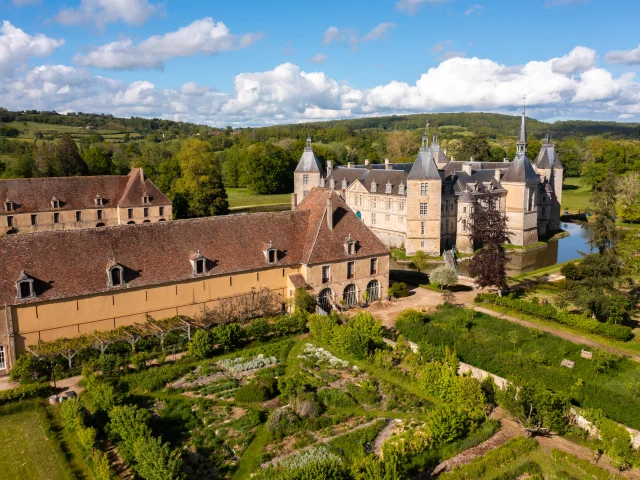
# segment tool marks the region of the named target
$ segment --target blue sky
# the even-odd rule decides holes
[[[477,111],[516,112],[523,93],[529,96],[530,115],[545,120],[572,118],[636,121],[640,120],[640,85],[636,76],[640,63],[639,2],[628,0],[462,0],[236,1],[70,0],[0,0],[0,105],[14,109],[31,108],[151,116],[219,125],[258,125],[375,115],[437,111]]]

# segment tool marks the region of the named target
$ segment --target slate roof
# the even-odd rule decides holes
[[[419,152],[412,168],[408,176],[408,179],[417,180],[440,180],[441,178],[432,153],[428,148],[422,147]]]
[[[501,182],[510,182],[523,183],[531,181],[539,181],[539,177],[528,158],[525,154],[517,154],[514,160],[510,163],[508,168],[502,177]]]
[[[264,247],[270,243],[279,251],[276,266],[283,267],[303,263],[330,262],[345,260],[344,240],[350,234],[359,244],[354,258],[388,254],[388,250],[380,241],[353,213],[338,195],[327,189],[313,189],[294,211],[234,215],[89,229],[50,231],[0,237],[0,304],[27,303],[97,294],[115,290],[180,282],[194,278],[190,261],[194,251],[206,258],[208,271],[204,276],[215,276],[273,267],[265,262]],[[24,271],[34,281],[37,298],[17,301],[15,283]],[[123,266],[126,286],[109,288],[107,282],[107,266],[111,261]],[[334,229],[329,232],[326,220],[326,200],[330,197],[333,203]]]
[[[312,147],[306,146],[304,150],[302,155],[294,172],[303,173],[307,172],[312,173],[322,173],[323,169],[319,160],[315,154]]]
[[[168,198],[155,186],[151,180],[145,177],[142,169],[134,167],[128,175],[53,177],[0,180],[0,203],[4,204],[7,199],[17,204],[16,213],[34,213],[53,210],[51,201],[55,196],[60,202],[60,208],[55,210],[70,210],[96,208],[95,199],[96,195],[100,195],[103,199],[103,204],[105,208],[136,206],[143,206],[142,196],[146,195],[150,196],[150,206],[167,206],[172,204]]]
[[[540,151],[534,163],[538,168],[543,169],[561,169],[563,168],[559,160],[557,153],[555,149],[555,145],[551,143],[543,143]]]

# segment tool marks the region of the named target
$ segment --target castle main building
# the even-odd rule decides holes
[[[302,200],[314,186],[328,187],[337,191],[356,214],[387,246],[396,247],[404,245],[409,256],[420,250],[430,255],[436,255],[455,246],[460,251],[470,253],[474,250],[469,240],[470,215],[479,195],[486,191],[499,195],[499,207],[506,215],[512,243],[519,246],[526,246],[537,242],[539,237],[559,229],[563,174],[563,168],[548,134],[534,163],[527,157],[526,119],[523,107],[516,157],[511,162],[508,158],[501,162],[456,161],[441,150],[436,134],[430,144],[426,134],[422,139],[422,145],[414,163],[374,164],[334,166],[329,161],[324,169],[314,153],[310,138],[294,173],[294,190],[298,199]]]

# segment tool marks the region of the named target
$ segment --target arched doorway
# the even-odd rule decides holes
[[[356,215],[358,219],[362,219],[362,216],[360,211],[358,211],[357,210]]]
[[[366,289],[367,293],[367,301],[371,302],[372,301],[376,301],[380,299],[380,284],[378,280],[371,280],[368,284]]]
[[[357,304],[358,300],[357,292],[357,288],[354,284],[350,284],[343,290],[343,299],[345,306],[352,306]]]
[[[135,221],[131,221],[127,222],[128,225],[132,225],[135,224]]]
[[[96,224],[97,229],[98,228],[106,226],[105,225],[104,223],[100,222]]]
[[[327,313],[327,314],[331,311],[334,297],[333,292],[330,287],[325,289],[321,290],[318,298],[318,306],[322,313]]]

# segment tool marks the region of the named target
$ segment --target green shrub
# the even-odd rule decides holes
[[[92,453],[90,458],[92,467],[96,480],[114,480],[117,478],[115,474],[112,470],[106,453],[96,449]]]
[[[388,296],[395,298],[399,298],[408,297],[409,293],[406,283],[402,282],[395,282],[389,287],[388,292]]]
[[[358,457],[363,457],[367,452],[366,447],[372,443],[376,438],[379,432],[383,429],[386,424],[386,420],[377,420],[373,424],[334,439],[329,444],[336,449],[342,450],[342,454],[348,462],[352,461]]]
[[[60,412],[65,425],[69,431],[75,431],[79,427],[84,426],[84,414],[85,410],[83,405],[79,398],[73,398],[60,404]]]
[[[336,389],[327,388],[318,391],[318,397],[321,402],[327,407],[348,408],[357,406],[357,402],[349,395],[343,391]]]
[[[38,383],[34,384],[30,384],[22,385],[13,389],[5,390],[0,391],[0,405],[2,405],[10,402],[42,397],[47,397],[54,394],[54,389],[47,383]]]
[[[308,315],[305,311],[298,310],[292,314],[283,316],[277,318],[273,326],[274,331],[277,336],[283,336],[306,331],[306,327]]]
[[[276,380],[273,377],[269,378],[263,378],[254,380],[235,391],[234,397],[235,401],[239,402],[254,403],[260,403],[272,399],[277,395]]]
[[[128,384],[130,389],[137,389],[148,392],[159,390],[165,387],[166,384],[176,380],[191,371],[192,367],[184,364],[176,363],[174,364],[168,364],[160,366],[153,366],[146,370],[128,375],[124,377],[124,381]]]
[[[258,318],[251,321],[249,325],[246,328],[246,333],[248,338],[253,338],[257,340],[262,341],[266,340],[271,334],[273,329],[271,324],[267,320],[262,318]]]
[[[308,292],[306,288],[296,288],[294,295],[294,304],[296,308],[306,312],[310,313],[314,311],[316,307],[316,301],[315,297]]]
[[[326,345],[330,345],[334,334],[334,329],[339,326],[339,320],[337,316],[331,315],[310,315],[308,324],[311,337]]]
[[[363,381],[361,384],[349,383],[347,388],[349,393],[358,403],[368,405],[375,405],[379,403],[380,399],[377,382],[373,381]]]
[[[20,382],[21,384],[36,383],[39,379],[46,378],[48,374],[48,367],[45,362],[28,353],[24,353],[18,357],[10,373],[11,380]]]
[[[78,427],[75,432],[77,439],[83,453],[87,454],[91,452],[95,447],[96,438],[97,434],[96,430],[92,427]]]
[[[199,359],[203,359],[211,357],[215,350],[214,343],[214,339],[211,333],[206,330],[197,330],[194,335],[193,335],[189,344],[189,354]]]
[[[237,347],[245,338],[245,331],[237,324],[225,324],[221,325],[218,325],[209,332],[213,339],[213,342],[226,351],[232,350],[232,349]]]

